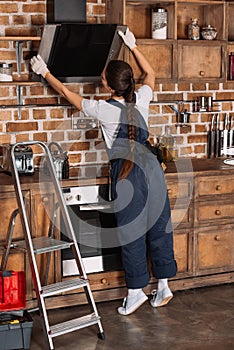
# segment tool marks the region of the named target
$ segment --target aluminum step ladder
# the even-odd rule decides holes
[[[7,242],[5,248],[5,253],[3,254],[1,268],[5,269],[9,253],[11,247],[26,250],[28,256],[32,274],[33,284],[37,297],[40,314],[44,328],[49,349],[54,349],[53,338],[61,335],[94,325],[98,325],[98,330],[97,337],[104,340],[104,333],[101,322],[86,273],[84,267],[79,249],[64,197],[55,171],[52,157],[48,148],[44,143],[36,141],[30,142],[23,142],[12,145],[9,159],[11,166],[11,171],[14,183],[15,191],[17,199],[18,207],[12,214],[7,235]],[[17,168],[14,151],[16,146],[34,145],[39,146],[43,149],[48,170],[52,180],[55,193],[58,201],[57,204],[63,218],[70,241],[62,241],[48,235],[46,236],[33,238],[27,216],[19,174]],[[46,285],[42,285],[37,264],[36,255],[58,251],[67,248],[72,248],[79,272],[79,276],[72,279],[67,279],[61,282]],[[63,322],[58,324],[50,324],[48,313],[46,306],[46,298],[60,294],[64,292],[79,290],[83,288],[86,295],[91,312],[90,314]],[[16,215],[19,213],[24,233],[24,240],[14,243],[12,239],[14,228]]]

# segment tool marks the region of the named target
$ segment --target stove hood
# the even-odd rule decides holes
[[[93,82],[100,81],[100,75],[106,64],[111,60],[118,58],[123,43],[121,38],[118,34],[118,30],[125,32],[127,27],[123,25],[111,24],[98,24],[76,23],[62,23],[60,24],[49,24],[45,25],[40,45],[38,52],[47,64],[48,68],[54,76],[63,82]]]

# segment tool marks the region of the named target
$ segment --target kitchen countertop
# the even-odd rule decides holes
[[[234,166],[224,164],[224,158],[217,158],[209,159],[205,158],[201,159],[181,158],[175,162],[171,162],[166,164],[167,168],[165,172],[166,177],[176,174],[176,173],[190,176],[194,176],[202,173],[202,175],[218,175],[221,171],[227,175],[234,172]],[[91,172],[89,177],[79,177],[75,175],[79,173],[79,168],[83,167],[88,168],[90,166],[83,166],[75,168],[71,168],[70,172],[73,176],[68,179],[61,181],[62,187],[77,186],[84,185],[82,186],[89,185],[107,183],[108,181],[108,175],[98,176],[100,177],[94,176],[96,172]],[[35,171],[34,175],[20,176],[20,180],[22,181],[22,189],[38,189],[39,177],[39,172]],[[14,189],[12,177],[0,170],[0,191],[2,192],[13,191]]]

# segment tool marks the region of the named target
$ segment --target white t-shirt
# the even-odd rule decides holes
[[[82,99],[82,110],[85,116],[95,118],[99,120],[105,140],[107,148],[111,148],[113,143],[117,137],[120,117],[121,113],[121,109],[103,100],[95,101],[97,100]],[[151,88],[147,85],[142,85],[136,92],[136,107],[144,118],[147,125],[148,125],[148,116],[149,104],[152,99],[152,92]],[[124,100],[119,100],[117,101],[124,104]]]

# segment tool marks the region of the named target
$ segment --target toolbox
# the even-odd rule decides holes
[[[25,275],[24,271],[0,271],[0,312],[3,311],[17,310],[24,309],[26,305],[26,282]]]
[[[31,315],[26,311],[22,311],[22,316],[17,316],[17,313],[11,312],[5,312],[7,313],[0,312],[0,350],[26,349],[30,349],[31,335],[33,325],[33,321]]]
[[[25,310],[26,302],[26,280],[24,271],[17,271],[5,270],[0,272],[0,350],[26,349],[30,349],[31,336],[33,321],[31,315]]]

